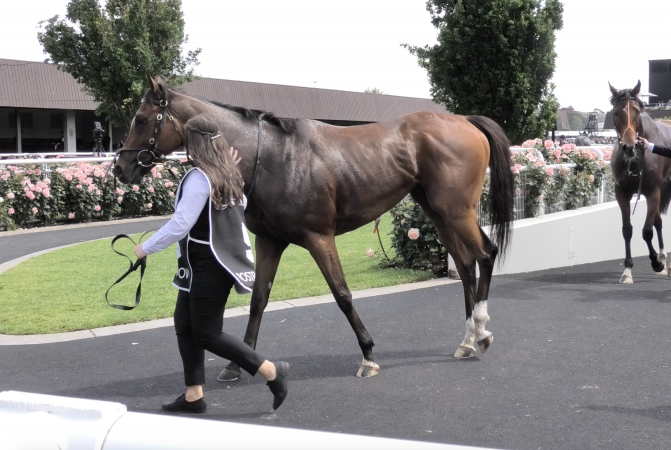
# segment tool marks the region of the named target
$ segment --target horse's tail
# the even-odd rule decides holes
[[[670,203],[671,203],[671,181],[667,180],[662,184],[661,189],[661,193],[660,204],[659,208],[661,214],[666,214]]]
[[[511,225],[514,218],[514,176],[511,169],[511,163],[510,142],[502,128],[495,121],[483,116],[468,116],[467,120],[486,136],[490,146],[490,156],[489,165],[490,171],[489,220],[491,224],[493,240],[498,246],[502,261],[509,246],[512,229]]]

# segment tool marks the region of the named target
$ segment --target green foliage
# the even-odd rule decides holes
[[[409,198],[407,198],[390,210],[392,219],[391,244],[395,251],[395,255],[390,262],[382,261],[383,266],[397,267],[420,270],[430,270],[437,274],[446,272],[446,252],[439,240],[438,235],[432,223],[417,204]],[[419,236],[414,240],[409,237],[410,230],[417,230]]]
[[[147,74],[160,76],[175,86],[194,78],[193,66],[198,64],[199,49],[190,52],[183,58],[181,46],[189,39],[184,34],[184,23],[180,0],[107,0],[103,8],[97,0],[72,0],[67,6],[66,19],[60,19],[57,15],[40,23],[39,41],[50,58],[59,68],[71,74],[100,105],[96,112],[100,116],[108,117],[115,125],[129,125],[136,111],[145,88]]]
[[[487,116],[499,123],[513,143],[530,137],[541,135],[554,127],[558,118],[557,111],[559,105],[554,94],[554,85],[549,83],[554,71],[556,55],[554,50],[555,32],[562,28],[563,4],[558,0],[428,0],[427,5],[434,26],[439,29],[438,45],[419,47],[403,44],[410,52],[418,57],[419,64],[428,71],[433,99],[455,114]]]
[[[580,131],[584,130],[585,126],[585,121],[583,117],[577,114],[572,114],[569,119],[570,129],[573,131]]]
[[[385,95],[386,93],[375,87],[371,88],[366,88],[364,91],[364,93],[372,94],[376,94]]]

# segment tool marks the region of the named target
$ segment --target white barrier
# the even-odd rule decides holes
[[[621,215],[619,207],[616,201],[579,209],[554,213],[541,217],[514,221],[511,245],[504,264],[495,270],[495,274],[510,274],[619,259],[624,260],[625,254]],[[642,197],[631,220],[633,228],[631,247],[633,257],[648,255],[647,246],[641,236],[647,208],[646,200]],[[668,221],[663,230],[663,236],[666,243],[671,243],[671,225]],[[651,267],[647,263],[640,270],[650,274]],[[614,280],[619,277],[620,273],[613,273]],[[657,247],[656,234],[653,243]],[[631,205],[633,211],[635,199]],[[634,279],[637,270],[635,266]]]
[[[12,391],[0,392],[0,450],[148,450],[152,449],[171,450],[198,450],[264,448],[272,449],[311,450],[325,447],[346,449],[355,448],[378,448],[388,450],[405,449],[466,450],[475,448],[470,447],[331,433],[213,421],[173,416],[144,414],[128,412],[125,405],[118,403],[53,396]]]

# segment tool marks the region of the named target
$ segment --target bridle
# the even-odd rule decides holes
[[[150,167],[155,164],[160,163],[164,163],[166,159],[165,155],[158,151],[158,142],[163,124],[169,119],[172,123],[181,140],[181,145],[184,145],[184,137],[169,109],[169,99],[168,90],[165,90],[165,95],[163,99],[152,99],[151,103],[162,108],[162,112],[157,115],[153,134],[149,141],[149,148],[121,148],[116,151],[114,157],[111,167],[116,166],[117,158],[125,151],[139,151],[137,155],[137,163],[142,167]],[[151,156],[151,161],[145,165],[140,156],[147,151]],[[142,103],[147,102],[143,98]]]
[[[627,173],[630,178],[639,178],[639,182],[637,198],[635,205],[632,212],[632,216],[635,213],[636,207],[640,199],[642,187],[642,178],[644,158],[644,150],[641,144],[638,142],[639,134],[631,125],[630,112],[630,92],[627,90],[625,99],[626,103],[627,127],[621,136],[616,124],[615,128],[621,147],[624,148],[623,138],[626,134],[627,131],[631,130],[634,134],[636,142],[633,149],[633,156],[628,158],[626,154],[623,155],[623,161],[627,167]]]

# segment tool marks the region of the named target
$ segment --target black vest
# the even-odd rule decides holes
[[[216,259],[222,267],[228,271],[235,280],[235,289],[238,294],[251,293],[255,278],[254,261],[249,237],[244,220],[244,208],[240,205],[224,207],[221,211],[213,206],[211,196],[195,224],[189,232],[178,244],[178,270],[174,278],[173,283],[178,289],[190,291],[193,276],[188,254],[189,244],[195,242],[209,245]],[[204,172],[195,167],[183,177],[178,188],[176,198],[176,204],[181,200],[182,192],[181,188],[185,180],[193,170],[199,170],[206,178],[211,189],[211,182]]]

